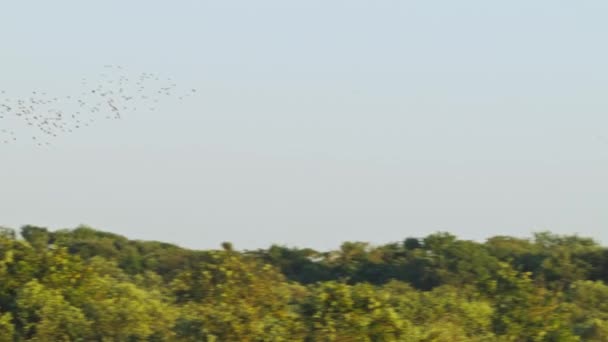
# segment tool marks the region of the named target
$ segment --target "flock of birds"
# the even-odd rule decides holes
[[[0,90],[0,143],[7,144],[26,139],[39,146],[50,145],[52,139],[85,127],[90,126],[99,120],[105,119],[114,120],[120,119],[125,115],[138,111],[155,111],[162,98],[173,97],[182,100],[196,93],[196,89],[180,91],[172,78],[165,78],[153,73],[141,73],[135,77],[129,76],[122,66],[106,65],[102,73],[94,79],[83,78],[80,83],[81,90],[76,94],[60,96],[55,96],[43,91],[31,91],[30,95],[19,97],[9,97],[5,90]],[[25,134],[13,126],[19,123],[27,129]]]

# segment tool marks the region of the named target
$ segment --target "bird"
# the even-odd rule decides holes
[[[120,65],[108,64],[103,66],[103,71],[96,77],[87,76],[79,78],[79,90],[71,94],[52,94],[52,92],[39,89],[31,90],[27,96],[10,96],[7,90],[0,90],[0,142],[7,144],[18,141],[20,136],[27,134],[42,147],[50,145],[49,140],[54,139],[97,122],[96,118],[119,120],[125,115],[136,112],[143,107],[155,112],[162,100],[168,98],[182,100],[198,92],[195,88],[185,91],[179,91],[177,84],[171,77],[163,77],[157,73],[143,72],[134,77],[129,77],[128,69]],[[21,124],[21,129],[15,128]],[[22,133],[23,129],[29,133]]]

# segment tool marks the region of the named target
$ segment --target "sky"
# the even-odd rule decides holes
[[[167,241],[191,248],[217,248],[222,241],[230,241],[239,249],[263,248],[275,244],[322,249],[336,248],[344,241],[364,241],[380,244],[446,231],[463,238],[482,241],[493,235],[531,236],[533,232],[548,230],[561,234],[580,234],[608,244],[608,67],[607,22],[608,2],[601,0],[568,1],[406,0],[292,0],[69,1],[5,1],[0,11],[0,89],[20,97],[36,89],[61,95],[79,92],[81,77],[95,77],[105,64],[119,64],[131,73],[152,72],[173,78],[181,87],[198,89],[196,95],[184,101],[166,100],[154,111],[140,111],[56,138],[50,147],[38,147],[24,139],[0,147],[0,225],[16,228],[29,223],[54,230],[85,225],[137,239]],[[8,121],[0,121],[0,128],[19,130]]]

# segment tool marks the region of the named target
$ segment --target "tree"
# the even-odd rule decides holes
[[[581,280],[573,283],[568,290],[568,295],[570,302],[566,309],[572,314],[574,329],[585,341],[604,341],[608,340],[608,286],[602,282],[596,281]]]
[[[378,290],[371,285],[363,284],[352,286],[337,282],[325,282],[312,287],[310,296],[303,306],[304,314],[308,322],[309,340],[314,341],[417,341],[418,331],[410,321],[399,316],[397,311],[390,304],[390,293]]]
[[[178,322],[178,335],[187,341],[260,341],[264,340],[281,341],[299,341],[302,333],[296,314],[291,308],[292,288],[275,268],[241,256],[233,252],[219,251],[210,253],[207,262],[201,262],[192,269],[181,273],[172,281],[171,286],[181,307],[183,312]]]
[[[0,238],[4,239],[13,240],[16,238],[16,234],[14,230],[10,228],[0,226]]]
[[[42,250],[46,249],[52,240],[52,236],[50,232],[45,228],[27,225],[21,228],[21,234],[24,239],[33,247],[37,250]]]
[[[564,310],[562,293],[535,286],[529,273],[521,273],[514,270],[507,264],[502,263],[498,273],[494,295],[496,311],[494,317],[494,328],[497,335],[523,341],[578,341],[570,327],[571,323],[568,312]]]
[[[91,323],[79,308],[70,305],[58,291],[48,289],[34,279],[25,285],[20,291],[17,298],[18,312],[18,317],[22,330],[22,335],[29,341],[87,341],[91,336]]]
[[[175,323],[177,312],[162,297],[159,293],[138,288],[135,284],[118,282],[108,277],[98,277],[90,288],[82,289],[88,294],[87,299],[82,305],[87,308],[85,312],[93,323],[93,335],[97,340],[122,341],[153,339],[165,341],[171,341],[174,335],[172,329]]]
[[[13,317],[11,313],[0,313],[0,342],[13,342],[15,337],[15,328],[13,322]]]

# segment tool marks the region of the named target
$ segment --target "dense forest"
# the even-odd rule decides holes
[[[608,250],[589,238],[556,235],[548,232],[537,233],[529,239],[496,235],[483,243],[458,239],[449,233],[437,233],[422,238],[408,237],[402,241],[376,246],[361,242],[345,242],[338,250],[325,252],[275,245],[267,249],[239,251],[226,242],[217,250],[191,250],[160,242],[130,240],[122,236],[82,226],[75,229],[52,231],[40,227],[24,226],[18,233],[8,228],[0,228],[0,342],[19,341],[467,341],[608,341]]]

